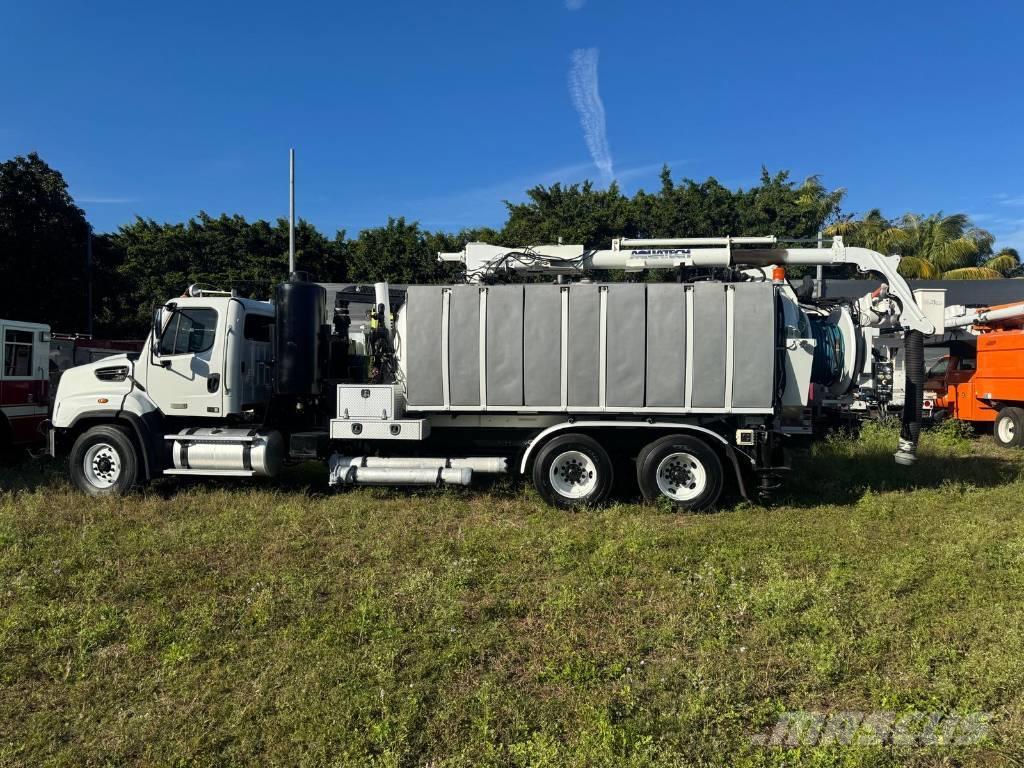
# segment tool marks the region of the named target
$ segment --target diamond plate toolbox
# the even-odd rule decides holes
[[[337,418],[347,420],[371,420],[388,421],[401,418],[404,414],[404,395],[396,385],[380,385],[359,384],[355,385],[337,385]]]

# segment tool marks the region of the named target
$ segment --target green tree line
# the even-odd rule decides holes
[[[844,189],[827,189],[816,176],[797,183],[787,172],[762,172],[758,183],[746,189],[730,189],[714,179],[677,181],[665,166],[658,190],[625,195],[615,183],[603,190],[590,183],[533,187],[524,203],[506,203],[507,217],[501,229],[468,229],[458,232],[430,231],[400,216],[350,237],[343,229],[328,237],[304,219],[297,222],[296,266],[321,281],[420,283],[459,279],[456,265],[437,263],[436,252],[460,250],[467,241],[480,240],[507,245],[525,245],[563,241],[605,248],[613,237],[775,235],[784,238],[813,238],[821,230],[844,235],[848,242],[887,252],[905,252],[908,276],[999,277],[1020,269],[1017,254],[1009,248],[994,254],[992,235],[971,225],[966,215],[905,216],[888,221],[876,210],[859,219],[841,211]],[[184,223],[162,223],[139,217],[114,232],[93,234],[84,213],[74,202],[61,174],[34,153],[0,163],[0,271],[5,289],[2,316],[49,323],[57,331],[83,331],[89,327],[90,288],[93,326],[97,335],[135,337],[145,334],[152,305],[180,294],[190,283],[236,288],[245,294],[264,298],[287,271],[288,231],[286,219],[250,221],[239,215],[199,213]]]

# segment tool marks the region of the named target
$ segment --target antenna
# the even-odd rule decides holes
[[[290,172],[289,207],[289,280],[295,271],[295,150],[293,148],[289,150]]]

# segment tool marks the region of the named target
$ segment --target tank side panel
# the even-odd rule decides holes
[[[771,407],[773,403],[775,356],[775,290],[770,282],[756,283],[736,283],[732,288],[735,292],[733,334],[734,332],[732,394],[733,407]]]
[[[607,361],[606,400],[608,406],[641,408],[644,404],[645,386],[645,359],[646,311],[645,284],[613,284],[608,286],[607,299]]]
[[[526,406],[546,407],[559,405],[561,394],[560,369],[561,353],[561,288],[555,285],[525,285],[524,336],[523,360],[524,364],[524,400]]]
[[[443,403],[442,380],[441,337],[442,331],[441,288],[437,286],[409,286],[407,294],[407,327],[403,350],[406,359],[407,399],[409,407],[439,406]]]
[[[994,422],[998,411],[987,404],[984,400],[980,399],[981,395],[994,394],[989,391],[990,385],[983,390],[978,389],[976,380],[970,380],[956,385],[954,392],[957,396],[955,417],[961,420],[984,422]]]
[[[646,406],[651,407],[682,407],[685,400],[686,313],[685,308],[686,294],[684,285],[673,283],[651,283],[647,288]]]
[[[480,303],[478,286],[454,286],[451,293],[449,315],[449,338],[448,353],[450,400],[452,406],[476,406],[480,404],[479,368],[480,364],[479,338],[480,334]]]
[[[489,406],[521,406],[523,402],[523,334],[524,330],[523,299],[523,285],[492,286],[488,290],[486,328],[487,401]]]
[[[599,402],[599,306],[598,287],[594,285],[572,285],[569,292],[568,365],[568,402],[570,406],[585,407],[597,407]]]
[[[693,338],[694,342],[692,379],[693,383],[692,406],[696,408],[722,408],[725,404],[726,311],[725,288],[722,283],[694,283],[693,290]]]

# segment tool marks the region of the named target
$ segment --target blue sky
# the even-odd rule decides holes
[[[137,216],[179,221],[202,210],[271,218],[287,214],[287,148],[298,148],[298,212],[328,233],[383,224],[388,215],[404,215],[434,229],[501,224],[504,198],[519,199],[532,184],[605,178],[608,166],[626,190],[657,187],[658,168],[667,161],[677,176],[714,177],[731,186],[754,183],[762,164],[847,188],[846,211],[966,211],[1004,243],[1024,248],[1024,104],[1022,98],[1024,4],[1007,2],[612,2],[608,0],[528,0],[524,2],[189,2],[7,2],[0,27],[0,67],[6,74],[0,121],[0,158],[35,150],[64,173],[76,198],[98,231],[109,231]],[[592,90],[595,70],[604,120],[603,140]],[[586,51],[584,66],[571,76],[575,51]],[[587,115],[590,145],[577,106]]]

